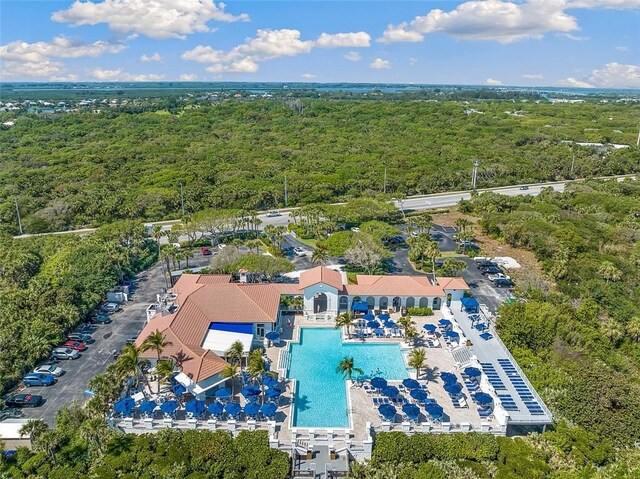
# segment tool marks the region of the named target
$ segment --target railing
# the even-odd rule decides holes
[[[403,423],[384,423],[373,426],[375,432],[383,432],[398,431],[403,432],[408,435],[419,433],[466,433],[470,432],[487,433],[501,436],[506,435],[507,429],[506,425],[491,423],[483,423],[479,424],[467,423],[449,423],[445,422],[437,423],[431,423],[427,422],[419,423],[413,423],[405,422]]]

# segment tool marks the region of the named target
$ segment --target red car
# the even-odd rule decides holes
[[[61,347],[63,347],[79,351],[81,352],[86,350],[87,348],[86,344],[83,342],[71,340],[69,340],[62,344]]]

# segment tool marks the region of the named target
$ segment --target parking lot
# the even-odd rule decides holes
[[[48,387],[33,387],[25,388],[25,392],[41,395],[45,399],[45,403],[37,408],[27,408],[23,409],[24,417],[42,419],[52,425],[59,409],[75,400],[84,401],[87,397],[84,392],[90,379],[94,376],[103,372],[107,365],[113,361],[113,350],[120,350],[129,338],[137,335],[144,325],[145,321],[145,310],[150,303],[155,301],[155,296],[164,285],[160,266],[156,266],[140,274],[135,280],[132,300],[123,305],[123,311],[110,315],[113,320],[110,324],[96,325],[96,330],[93,336],[95,343],[88,345],[88,349],[82,353],[80,359],[53,361],[67,372],[55,384]]]

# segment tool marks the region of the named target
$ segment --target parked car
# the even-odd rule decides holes
[[[491,274],[487,275],[487,277],[490,281],[494,282],[498,279],[505,279],[510,280],[510,278],[509,276],[504,274],[505,273],[497,273],[495,274]]]
[[[268,217],[277,217],[281,216],[281,213],[279,211],[273,210],[274,211],[270,211],[265,215]]]
[[[481,261],[476,261],[476,265],[478,268],[489,267],[496,267],[499,265],[498,264],[492,261],[488,260],[479,260]]]
[[[301,247],[295,247],[294,250],[293,249],[295,255],[299,257],[302,257],[307,255],[307,253],[305,249]]]
[[[95,340],[90,334],[76,333],[72,333],[68,335],[68,340],[83,342],[86,344],[91,344],[95,342]]]
[[[527,185],[523,185],[518,189],[523,190],[528,190],[529,188],[529,186]]]
[[[42,396],[38,395],[34,395],[26,393],[19,394],[15,394],[5,397],[5,405],[8,407],[35,407],[40,406],[43,402]]]
[[[223,243],[219,243],[221,244],[217,244],[219,245],[217,246],[219,250],[222,250],[227,247],[227,245]]]
[[[351,231],[356,232],[360,232],[360,228],[358,227],[353,227],[352,226]]]
[[[460,241],[459,243],[459,247],[461,248],[465,248],[468,250],[480,250],[480,247],[474,243],[470,241]]]
[[[435,263],[436,267],[440,268],[443,267],[445,259],[443,258],[439,258],[435,260]]]
[[[405,242],[405,238],[399,235],[395,236],[385,239],[384,243],[388,245],[390,245],[401,244]]]
[[[201,253],[203,256],[212,255],[212,252],[210,248],[208,247],[201,247]]]
[[[56,381],[55,377],[49,373],[29,373],[23,377],[22,381],[27,387],[40,386],[49,386],[54,385]]]
[[[51,374],[56,377],[62,376],[66,372],[61,368],[53,364],[44,364],[39,366],[34,369],[34,373],[46,373]]]
[[[481,274],[484,275],[495,275],[503,272],[498,268],[496,267],[488,267],[480,270]]]
[[[506,287],[512,287],[514,286],[514,282],[508,279],[500,278],[494,281],[494,285],[499,288]]]
[[[97,327],[95,325],[87,323],[78,328],[77,328],[76,332],[83,334],[88,334],[90,335],[97,331]]]
[[[90,322],[98,324],[108,324],[112,322],[112,320],[108,315],[104,314],[98,314],[90,319]]]
[[[72,360],[80,357],[79,351],[64,347],[59,347],[54,349],[52,352],[52,357],[56,359],[68,359]]]
[[[62,347],[78,351],[85,351],[87,348],[86,344],[80,341],[69,340],[65,342],[60,346]]]
[[[122,311],[122,309],[120,305],[119,304],[110,302],[103,305],[101,309],[106,312],[109,313],[114,313]]]

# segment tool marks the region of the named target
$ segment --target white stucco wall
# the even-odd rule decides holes
[[[323,293],[327,296],[327,308],[326,312],[320,312],[319,314],[336,316],[338,312],[338,291],[337,289],[323,283],[318,283],[304,289],[304,296],[303,294],[304,304],[303,309],[305,315],[315,315],[314,306],[314,299],[316,294]]]

